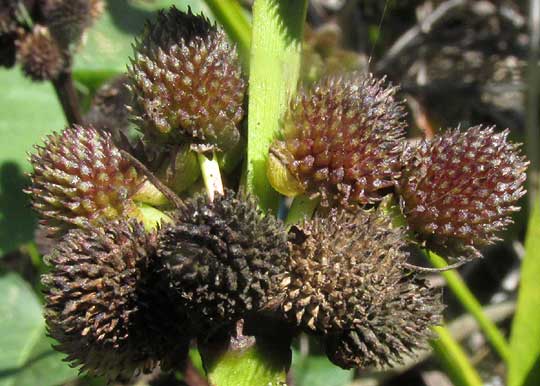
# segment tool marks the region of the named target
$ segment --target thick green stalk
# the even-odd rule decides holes
[[[307,0],[255,0],[253,7],[253,26],[250,61],[248,135],[246,181],[247,189],[259,197],[261,209],[272,209],[276,214],[278,206],[278,193],[273,190],[267,179],[266,171],[269,147],[279,132],[281,119],[291,96],[296,90],[300,69],[303,29],[307,8]]]
[[[482,386],[483,382],[475,369],[472,365],[460,346],[451,334],[446,326],[438,326],[433,328],[438,335],[438,339],[431,342],[431,344],[435,353],[441,361],[452,381],[455,386]]]
[[[449,287],[466,310],[475,318],[484,334],[493,347],[504,361],[508,362],[510,355],[510,348],[505,338],[497,327],[485,314],[481,305],[461,277],[458,272],[451,270],[440,273],[445,279]],[[431,251],[427,251],[426,255],[433,266],[437,268],[444,268],[448,265],[443,258]]]
[[[525,243],[525,254],[521,270],[521,276],[516,313],[512,324],[511,343],[512,354],[508,366],[508,386],[534,386],[540,384],[540,327],[540,236],[540,194],[536,194],[536,204],[529,221]]]
[[[248,63],[249,54],[249,50],[251,42],[251,26],[246,14],[240,5],[236,0],[204,0],[217,20],[223,27],[230,37],[237,45],[241,57],[244,63]]]
[[[270,385],[277,386],[286,385],[286,374],[289,364],[284,362],[281,367],[269,363],[267,352],[261,350],[255,345],[243,351],[229,351],[223,354],[223,355],[213,368],[209,369],[208,373],[208,377],[212,385],[221,386],[266,386]]]

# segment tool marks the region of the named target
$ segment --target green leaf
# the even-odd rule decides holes
[[[336,366],[329,361],[326,356],[308,356],[302,357],[298,352],[294,351],[291,371],[295,385],[300,386],[344,386],[349,385],[353,378],[354,374],[353,370],[344,370]]]
[[[25,386],[30,385],[51,386],[60,384],[77,376],[77,371],[61,361],[63,354],[54,351],[51,346],[52,340],[45,335],[45,325],[41,312],[41,306],[31,288],[17,274],[8,274],[0,278],[0,348],[0,386]]]
[[[30,181],[23,174],[31,170],[26,153],[31,151],[34,144],[39,143],[45,135],[53,130],[60,130],[66,123],[61,109],[52,86],[47,83],[34,83],[24,78],[18,69],[12,70],[0,70],[0,82],[2,89],[0,96],[0,139],[0,205],[0,256],[24,243],[33,239],[33,232],[35,224],[35,218],[29,206],[28,198],[22,191],[23,187],[27,186]]]
[[[521,280],[518,298],[516,315],[513,322],[510,345],[511,351],[508,373],[508,386],[535,386],[540,385],[540,266],[540,194],[529,223],[525,244],[525,256],[521,271]]]

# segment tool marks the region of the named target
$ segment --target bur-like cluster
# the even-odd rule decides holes
[[[65,67],[65,59],[62,50],[59,46],[56,41],[51,35],[48,28],[40,26],[36,26],[33,30],[25,36],[18,44],[18,59],[22,67],[23,72],[32,80],[39,81],[55,79]]]
[[[297,240],[291,244],[291,251],[288,263],[288,276],[282,283],[282,310],[288,319],[307,332],[322,336],[330,359],[340,367],[379,367],[400,361],[404,355],[411,355],[414,349],[425,346],[431,335],[430,326],[439,323],[442,309],[439,291],[432,289],[421,279],[411,274],[402,266],[407,260],[403,230],[392,227],[389,218],[377,212],[339,213],[334,212],[329,217],[316,219],[304,223],[298,230]]]
[[[63,47],[67,47],[71,44],[78,42],[83,34],[98,18],[103,13],[104,5],[103,0],[45,0],[42,11],[45,16],[45,22],[49,27],[56,39]]]
[[[240,135],[245,89],[236,52],[221,29],[202,17],[172,9],[158,15],[135,44],[135,54],[126,79],[120,79],[96,96],[96,105],[87,116],[87,122],[96,122],[102,130],[78,125],[48,136],[30,158],[33,168],[28,193],[47,233],[56,237],[46,260],[52,270],[43,276],[47,329],[71,364],[113,382],[156,368],[177,370],[186,357],[190,341],[196,337],[204,357],[222,337],[231,337],[230,346],[250,346],[252,339],[239,339],[231,329],[246,325],[262,336],[272,329],[272,339],[304,331],[322,343],[330,360],[344,368],[369,368],[393,365],[427,344],[443,310],[440,290],[432,288],[409,261],[410,244],[442,251],[447,258],[474,255],[510,223],[518,199],[522,197],[527,161],[507,138],[508,133],[478,126],[467,130],[453,130],[412,146],[405,143],[404,109],[394,87],[386,86],[384,80],[355,73],[324,78],[308,89],[300,90],[281,119],[283,134],[268,150],[267,178],[277,191],[296,198],[292,219],[305,209],[305,221],[288,229],[274,214],[262,212],[255,196],[242,193],[240,174],[219,181],[218,164],[229,173],[245,151],[246,144]],[[101,0],[42,0],[41,4],[48,27],[26,27],[17,49],[25,71],[36,79],[55,79],[67,63],[52,59],[63,57],[100,10]],[[126,99],[131,103],[130,113],[142,132],[138,138],[128,138]],[[0,9],[0,40],[8,31],[4,11]],[[202,173],[207,192],[202,195],[196,182]],[[125,83],[130,83],[125,95],[117,90]],[[258,188],[263,176],[252,179]]]
[[[155,141],[175,144],[187,142],[217,147],[222,150],[228,150],[238,143],[240,136],[239,125],[244,115],[243,105],[245,86],[236,50],[228,41],[223,30],[209,22],[205,17],[181,12],[173,7],[169,11],[160,13],[155,22],[148,24],[143,35],[135,45],[135,53],[129,73],[133,95],[132,113],[136,122],[145,134]]]
[[[429,141],[424,141],[408,153],[400,188],[402,206],[409,225],[429,247],[444,251],[446,255],[466,257],[478,255],[477,249],[498,240],[496,234],[504,229],[512,222],[511,214],[520,209],[515,204],[525,193],[523,186],[525,180],[528,163],[519,150],[519,146],[508,141],[508,130],[501,132],[495,132],[493,127],[475,126],[465,131],[458,129],[449,131]]]
[[[270,153],[277,161],[284,165],[298,183],[296,194],[320,195],[323,205],[334,205],[367,204],[379,201],[382,197],[384,191],[393,186],[400,174],[400,157],[402,150],[404,131],[404,110],[402,104],[395,100],[396,87],[385,87],[383,79],[357,74],[346,76],[328,77],[318,82],[310,90],[301,90],[296,98],[292,101],[283,123],[283,133],[284,139],[273,144]],[[285,194],[289,193],[285,187],[274,184],[275,188]]]
[[[189,337],[179,320],[163,325],[164,320],[160,318],[166,310],[168,318],[174,314],[175,304],[167,304],[168,297],[160,296],[154,288],[152,266],[155,262],[156,235],[147,233],[138,222],[117,221],[108,224],[106,228],[81,229],[70,231],[46,259],[52,270],[42,278],[46,301],[45,316],[49,334],[58,341],[57,349],[67,354],[67,360],[90,374],[104,376],[111,380],[126,380],[139,371],[151,371],[160,360],[177,363],[186,356]]]
[[[102,0],[0,0],[0,66],[12,67],[16,61],[20,63],[24,74],[34,81],[56,81],[61,73],[68,72],[72,61],[72,54],[80,41],[83,34],[101,14],[104,6]]]
[[[172,224],[165,227],[161,233],[159,243],[159,253],[170,277],[171,284],[189,310],[189,314],[199,322],[208,323],[231,322],[250,312],[255,312],[266,305],[269,295],[275,288],[283,274],[287,255],[287,234],[282,223],[273,216],[264,216],[257,206],[257,202],[251,197],[245,197],[228,191],[223,195],[218,195],[212,203],[204,196],[197,196],[190,200],[177,213]]]
[[[36,153],[31,155],[30,160],[34,170],[31,175],[32,185],[25,191],[31,195],[33,209],[39,213],[41,224],[48,228],[49,234],[57,236],[74,227],[85,227],[103,220],[129,216],[136,210],[133,202],[130,198],[137,190],[143,181],[142,177],[128,159],[124,157],[113,143],[108,133],[98,131],[91,127],[74,126],[59,133],[49,135],[43,146],[36,146]]]

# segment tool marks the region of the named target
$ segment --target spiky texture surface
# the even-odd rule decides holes
[[[115,221],[102,228],[71,230],[46,259],[52,270],[41,278],[45,288],[45,316],[49,334],[59,342],[56,349],[67,354],[66,360],[90,374],[104,376],[110,380],[124,380],[141,371],[147,372],[153,369],[158,361],[179,363],[186,356],[189,339],[183,326],[186,318],[177,312],[173,303],[156,286],[152,266],[155,262],[156,234],[148,234],[138,222]]]
[[[23,72],[30,78],[37,81],[50,80],[55,79],[64,68],[65,64],[64,56],[60,48],[49,32],[48,28],[41,26],[35,26],[33,30],[27,34],[22,40],[18,42],[18,59],[22,67]]]
[[[143,179],[129,161],[123,157],[117,147],[113,144],[109,133],[99,132],[92,127],[74,126],[63,131],[48,136],[43,146],[36,146],[36,153],[29,158],[35,171],[31,174],[32,185],[25,191],[31,195],[32,205],[41,218],[41,223],[48,228],[49,234],[57,236],[74,227],[84,227],[104,219],[112,219],[122,216],[129,216],[135,210],[134,205],[130,198],[136,191]]]
[[[190,316],[196,318],[198,322],[218,323],[236,320],[247,313],[256,311],[266,304],[269,293],[279,281],[284,269],[285,260],[287,255],[287,234],[282,223],[273,216],[264,217],[253,198],[238,196],[230,190],[223,196],[218,195],[211,204],[205,196],[199,195],[187,202],[185,208],[178,211],[173,224],[166,227],[161,232],[158,251],[169,274],[172,285],[177,290],[182,302],[190,309]]]
[[[238,126],[244,115],[243,106],[245,83],[241,76],[241,70],[236,49],[229,44],[223,30],[213,25],[203,16],[192,15],[191,10],[186,14],[173,7],[169,11],[160,13],[156,21],[148,25],[141,39],[136,43],[134,57],[129,73],[134,98],[132,109],[136,123],[140,126],[143,132],[153,140],[175,143],[181,143],[186,141],[215,146],[223,150],[231,149],[238,141],[240,136]]]
[[[408,256],[404,249],[404,236],[402,230],[391,228],[390,219],[376,212],[371,213],[360,211],[355,214],[332,211],[328,218],[317,218],[302,225],[298,230],[298,235],[292,243],[288,269],[290,276],[282,282],[282,310],[287,318],[305,331],[323,336],[327,345],[327,353],[333,362],[344,368],[381,366],[400,360],[414,349],[425,345],[431,336],[429,327],[438,323],[442,309],[439,292],[429,288],[424,281],[406,272],[402,265]]]
[[[347,76],[325,78],[314,85],[312,89],[300,91],[298,95],[291,103],[290,108],[284,119],[284,140],[274,144],[270,152],[278,156],[303,186],[306,193],[321,195],[323,205],[338,202],[343,205],[354,203],[366,204],[378,201],[381,197],[381,190],[392,186],[399,175],[400,166],[401,140],[404,134],[404,110],[402,104],[395,100],[396,88],[384,86],[384,79],[379,80],[370,75],[366,77],[358,74],[351,74]]]
[[[526,178],[526,170],[528,163],[520,153],[519,146],[508,141],[508,130],[497,132],[491,127],[476,126],[464,131],[457,129],[446,132],[430,141],[424,141],[416,147],[406,156],[407,160],[400,186],[403,211],[412,230],[434,250],[444,250],[444,256],[468,257],[478,255],[477,248],[491,243],[497,240],[496,233],[506,228],[512,221],[510,215],[520,209],[514,204],[526,193],[522,186]]]
[[[93,24],[103,12],[104,6],[103,0],[48,0],[43,3],[43,13],[45,17],[45,22],[50,28],[52,33],[62,46],[66,48],[73,43],[77,43],[87,28]]]

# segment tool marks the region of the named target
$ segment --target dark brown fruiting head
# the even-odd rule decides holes
[[[65,58],[61,49],[51,35],[48,28],[39,25],[34,27],[32,31],[23,36],[22,40],[18,41],[18,48],[17,55],[23,71],[29,78],[36,81],[53,80],[64,70],[65,64]]]
[[[98,131],[92,127],[75,126],[58,133],[49,135],[43,146],[36,146],[36,153],[31,155],[30,160],[34,169],[31,175],[32,184],[25,192],[31,195],[32,205],[40,217],[42,225],[47,227],[51,235],[59,236],[70,228],[94,225],[105,219],[113,219],[121,217],[131,217],[137,215],[137,209],[130,197],[135,193],[143,181],[142,177],[128,159],[124,157],[113,143],[109,133]]]
[[[265,306],[269,295],[283,275],[287,253],[287,233],[282,223],[273,216],[263,216],[254,199],[228,191],[223,195],[217,195],[212,203],[206,196],[199,195],[187,201],[185,207],[179,210],[173,223],[162,230],[159,243],[159,254],[170,277],[170,281],[180,296],[180,300],[190,311],[190,315],[202,323],[214,323],[214,327],[221,322],[230,322],[240,318]]]
[[[182,12],[174,7],[159,14],[156,21],[148,24],[143,35],[135,45],[135,53],[129,73],[133,95],[132,113],[137,124],[152,141],[176,144],[187,142],[216,147],[222,150],[229,150],[240,140],[239,125],[244,115],[243,105],[245,86],[236,49],[229,43],[223,30],[209,22],[205,17]]]
[[[329,77],[317,82],[310,90],[301,90],[290,106],[283,123],[283,140],[275,142],[271,148],[268,175],[275,189],[287,195],[301,194],[320,195],[323,206],[338,203],[344,206],[357,203],[362,204],[374,203],[380,200],[384,189],[392,187],[399,176],[405,113],[402,104],[395,100],[396,88],[384,86],[384,80],[354,73],[346,76]],[[283,172],[283,165],[289,174],[288,178],[277,180],[273,177],[274,169]]]
[[[282,310],[286,318],[307,332],[322,336],[326,345],[328,355],[333,362],[344,368],[359,367],[380,367],[400,360],[403,356],[411,354],[413,349],[423,346],[431,336],[429,327],[439,322],[441,312],[440,293],[429,288],[424,281],[409,274],[403,267],[408,255],[404,250],[405,245],[403,230],[392,228],[390,218],[379,213],[359,211],[354,214],[332,211],[327,218],[319,218],[306,222],[296,230],[297,237],[291,244],[291,251],[288,267],[289,275],[282,283]],[[347,337],[353,337],[350,344]]]
[[[78,43],[84,32],[102,15],[104,8],[104,4],[102,0],[48,0],[43,2],[43,13],[45,17],[45,22],[50,29],[52,34],[63,48],[68,48],[71,44]]]
[[[45,290],[45,316],[49,334],[58,341],[56,349],[67,354],[66,360],[83,371],[95,375],[104,376],[110,380],[126,380],[141,371],[146,372],[152,370],[158,362],[172,355],[177,355],[176,361],[186,357],[188,339],[181,327],[184,320],[173,320],[161,326],[159,316],[165,311],[172,320],[175,316],[174,307],[167,303],[166,310],[159,309],[166,299],[153,288],[152,266],[155,262],[156,235],[146,233],[142,225],[134,221],[127,222],[122,220],[109,223],[102,228],[79,229],[70,231],[46,259],[52,270],[42,278]],[[171,325],[178,326],[170,331]]]
[[[497,132],[491,127],[476,126],[464,131],[459,129],[448,131],[429,141],[424,141],[410,151],[406,156],[407,160],[400,186],[401,200],[403,211],[410,227],[427,246],[435,250],[443,250],[445,256],[472,257],[479,255],[477,249],[498,240],[496,234],[504,229],[512,222],[511,214],[520,209],[515,204],[525,194],[524,185],[528,163],[519,150],[519,145],[510,142],[507,138],[509,131]]]

